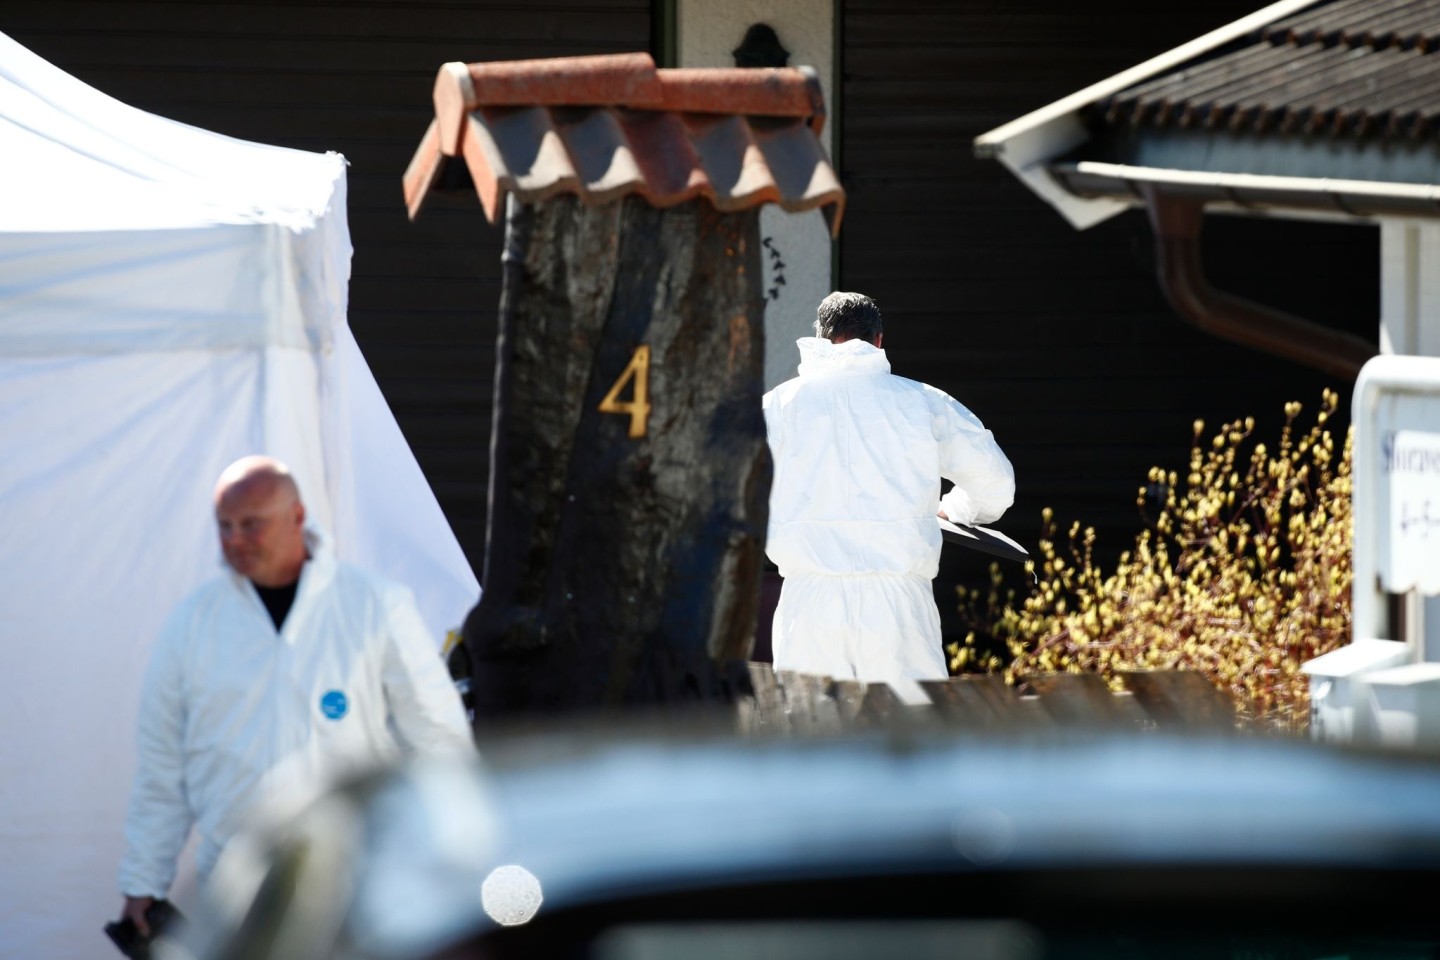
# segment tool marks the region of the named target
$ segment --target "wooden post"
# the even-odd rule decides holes
[[[835,682],[827,676],[783,670],[774,673],[783,692],[784,710],[788,732],[801,735],[835,732],[842,728],[842,718],[835,694]]]
[[[1013,726],[1020,720],[1015,694],[1001,677],[993,675],[967,675],[941,680],[918,681],[920,686],[930,698],[939,717],[948,724],[966,729],[991,731]]]
[[[769,663],[748,662],[747,666],[750,680],[751,693],[737,704],[737,726],[741,733],[751,735],[774,735],[785,731],[784,694]]]
[[[1135,726],[1144,716],[1132,702],[1117,699],[1103,679],[1096,674],[1082,673],[1056,673],[1024,677],[1024,683],[1039,696],[1039,701],[1051,718],[1059,725],[1081,727],[1116,727]]]
[[[1235,724],[1235,710],[1233,702],[1198,671],[1174,670],[1137,671],[1120,671],[1119,676],[1157,726],[1210,730],[1232,730]]]
[[[511,202],[507,215],[492,441],[488,528],[481,600],[467,620],[464,637],[471,655],[476,723],[495,717],[718,697],[715,663],[747,658],[755,626],[771,470],[761,406],[764,345],[758,208],[722,214],[704,199],[658,210],[636,196],[598,207],[561,195],[531,204]]]

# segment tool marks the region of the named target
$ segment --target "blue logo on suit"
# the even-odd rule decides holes
[[[348,701],[346,695],[341,690],[330,690],[321,696],[320,705],[323,715],[332,720],[338,720],[344,717],[348,711]]]

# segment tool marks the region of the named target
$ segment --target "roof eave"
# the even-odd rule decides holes
[[[972,147],[977,158],[998,160],[1078,229],[1090,227],[1126,209],[1130,205],[1107,199],[1085,199],[1071,194],[1054,181],[1043,167],[1088,140],[1088,133],[1080,119],[1080,111],[1088,105],[1173,68],[1226,43],[1260,29],[1273,22],[1316,4],[1319,0],[1279,0],[1262,9],[983,134],[975,139]]]

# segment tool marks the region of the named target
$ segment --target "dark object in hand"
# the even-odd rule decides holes
[[[957,524],[942,517],[938,519],[942,534],[942,541],[947,544],[955,544],[1000,558],[1023,562],[1030,559],[1028,552],[1018,543],[996,530],[978,525],[966,524]]]
[[[142,936],[130,917],[105,924],[104,931],[124,956],[137,960],[150,960],[152,942],[182,921],[183,917],[168,900],[155,900],[145,913],[150,929],[150,936]]]

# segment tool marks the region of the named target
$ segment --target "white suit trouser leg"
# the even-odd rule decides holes
[[[948,674],[931,580],[920,577],[892,573],[837,576],[795,575],[785,578],[771,631],[774,668],[887,684],[907,703],[924,704],[931,702],[915,681],[925,679],[944,679]]]

